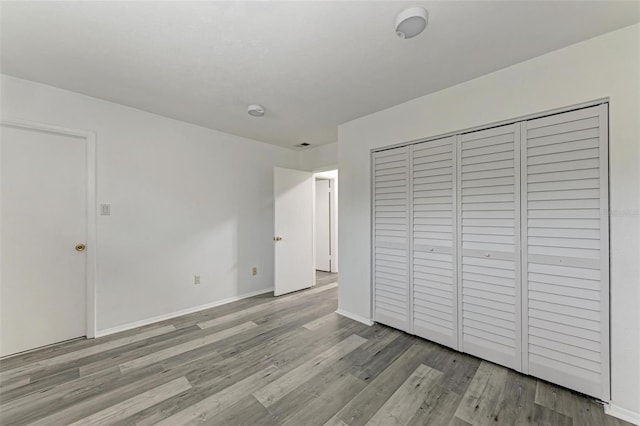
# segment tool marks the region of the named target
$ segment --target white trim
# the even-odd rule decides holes
[[[22,119],[0,118],[0,124],[5,126],[84,138],[86,142],[86,162],[87,172],[86,179],[87,183],[86,230],[86,328],[85,333],[87,338],[93,338],[96,334],[96,250],[97,243],[96,228],[96,193],[97,189],[96,170],[97,157],[96,152],[96,132],[61,127],[44,123],[34,122]]]
[[[456,275],[455,273],[456,299],[456,309],[457,345],[455,349],[461,352],[465,352],[464,343],[463,324],[464,324],[462,299],[463,291],[462,268],[462,185],[462,136],[459,134],[454,136],[455,138],[454,153],[451,154],[456,158],[455,178],[451,185],[456,187],[456,196],[454,202],[454,207],[456,212],[454,225],[455,231],[455,238],[452,253],[455,257],[452,260],[452,267],[455,262]]]
[[[514,269],[515,275],[514,279],[515,289],[515,330],[523,330],[523,315],[528,314],[528,311],[524,311],[522,306],[523,292],[523,286],[521,274],[522,269],[522,250],[521,229],[522,225],[521,212],[523,196],[521,192],[521,142],[522,122],[514,123],[514,223],[514,237],[515,241],[514,246]],[[522,353],[524,352],[523,340],[524,333],[516,333],[516,337],[515,341],[516,347],[515,365],[518,367],[516,371],[523,371]]]
[[[521,288],[520,292],[521,320],[521,362],[523,374],[529,374],[529,337],[528,276],[528,267],[529,263],[528,244],[528,121],[522,121],[520,129],[520,171],[520,216],[519,220],[520,228],[520,284]]]
[[[601,299],[600,303],[601,309],[601,321],[602,333],[601,337],[602,377],[602,399],[608,402],[611,398],[611,342],[610,295],[611,291],[610,276],[610,258],[611,252],[610,245],[609,212],[610,208],[609,197],[609,116],[608,112],[609,104],[605,103],[598,107],[600,150],[600,237]]]
[[[150,318],[118,326],[103,330],[96,331],[95,337],[101,337],[151,324],[185,315],[194,313],[233,302],[267,293],[273,292],[274,288],[269,288],[248,293],[193,307],[180,310]]]
[[[408,302],[407,306],[408,324],[408,332],[415,335],[414,318],[414,240],[413,224],[414,220],[413,209],[413,172],[413,164],[414,160],[413,153],[414,145],[409,145],[407,151],[407,198],[406,202],[407,224],[406,238],[407,252],[408,278]]]
[[[542,112],[534,113],[508,119],[449,132],[429,137],[402,142],[382,147],[369,149],[371,153],[378,152],[428,141],[447,138],[448,137],[466,133],[498,127],[548,116],[590,107],[610,102],[609,97],[603,98],[549,110]]]
[[[629,410],[618,406],[614,404],[604,404],[604,410],[605,414],[618,418],[636,425],[640,425],[640,413]]]
[[[351,319],[369,326],[371,326],[374,324],[374,320],[368,319],[359,315],[348,312],[339,308],[338,308],[335,312],[340,315],[345,317]]]

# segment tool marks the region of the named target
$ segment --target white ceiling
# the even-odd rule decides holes
[[[1,72],[44,83],[249,138],[289,147],[306,140],[314,146],[337,141],[337,124],[404,102],[571,44],[640,21],[640,2],[584,1],[470,1],[400,2],[390,1],[312,2],[148,2],[53,2],[1,2]],[[395,36],[393,25],[396,14],[406,6],[422,4],[429,10],[429,24],[423,35],[404,41]],[[268,111],[263,118],[253,118],[245,113],[249,103],[261,103]]]

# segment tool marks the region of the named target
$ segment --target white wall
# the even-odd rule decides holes
[[[299,162],[301,170],[314,171],[323,171],[325,170],[336,169],[338,164],[338,143],[331,143],[299,152]]]
[[[621,408],[640,414],[640,69],[640,25],[634,25],[545,55],[427,96],[342,124],[339,129],[340,213],[339,243],[341,271],[339,293],[339,310],[371,319],[370,254],[370,149],[432,136],[606,97],[610,99],[611,275],[612,403]]]
[[[23,119],[71,128],[95,131],[97,135],[97,201],[112,203],[111,216],[98,216],[97,309],[97,330],[101,331],[166,314],[273,287],[273,166],[298,168],[298,152],[211,130],[44,85],[1,76],[2,117]],[[194,275],[201,275],[201,285],[194,285]],[[257,265],[258,275],[252,278],[251,269]]]

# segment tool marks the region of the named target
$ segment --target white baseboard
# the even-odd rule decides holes
[[[95,336],[97,338],[147,325],[158,322],[189,314],[208,309],[226,304],[243,299],[275,291],[274,288],[265,289],[256,291],[201,305],[185,309],[138,321],[118,326],[103,330],[96,331]]]
[[[632,423],[636,425],[640,425],[640,413],[636,412],[617,406],[614,404],[605,404],[604,409],[605,413],[609,415],[626,421]]]
[[[371,326],[375,323],[370,319],[366,318],[359,315],[348,312],[341,309],[337,309],[335,312],[338,314],[356,321],[360,322],[369,326]]]

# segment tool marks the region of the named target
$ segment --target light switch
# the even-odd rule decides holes
[[[100,205],[101,211],[101,215],[105,216],[109,216],[111,211],[111,205],[109,204],[102,204]]]

